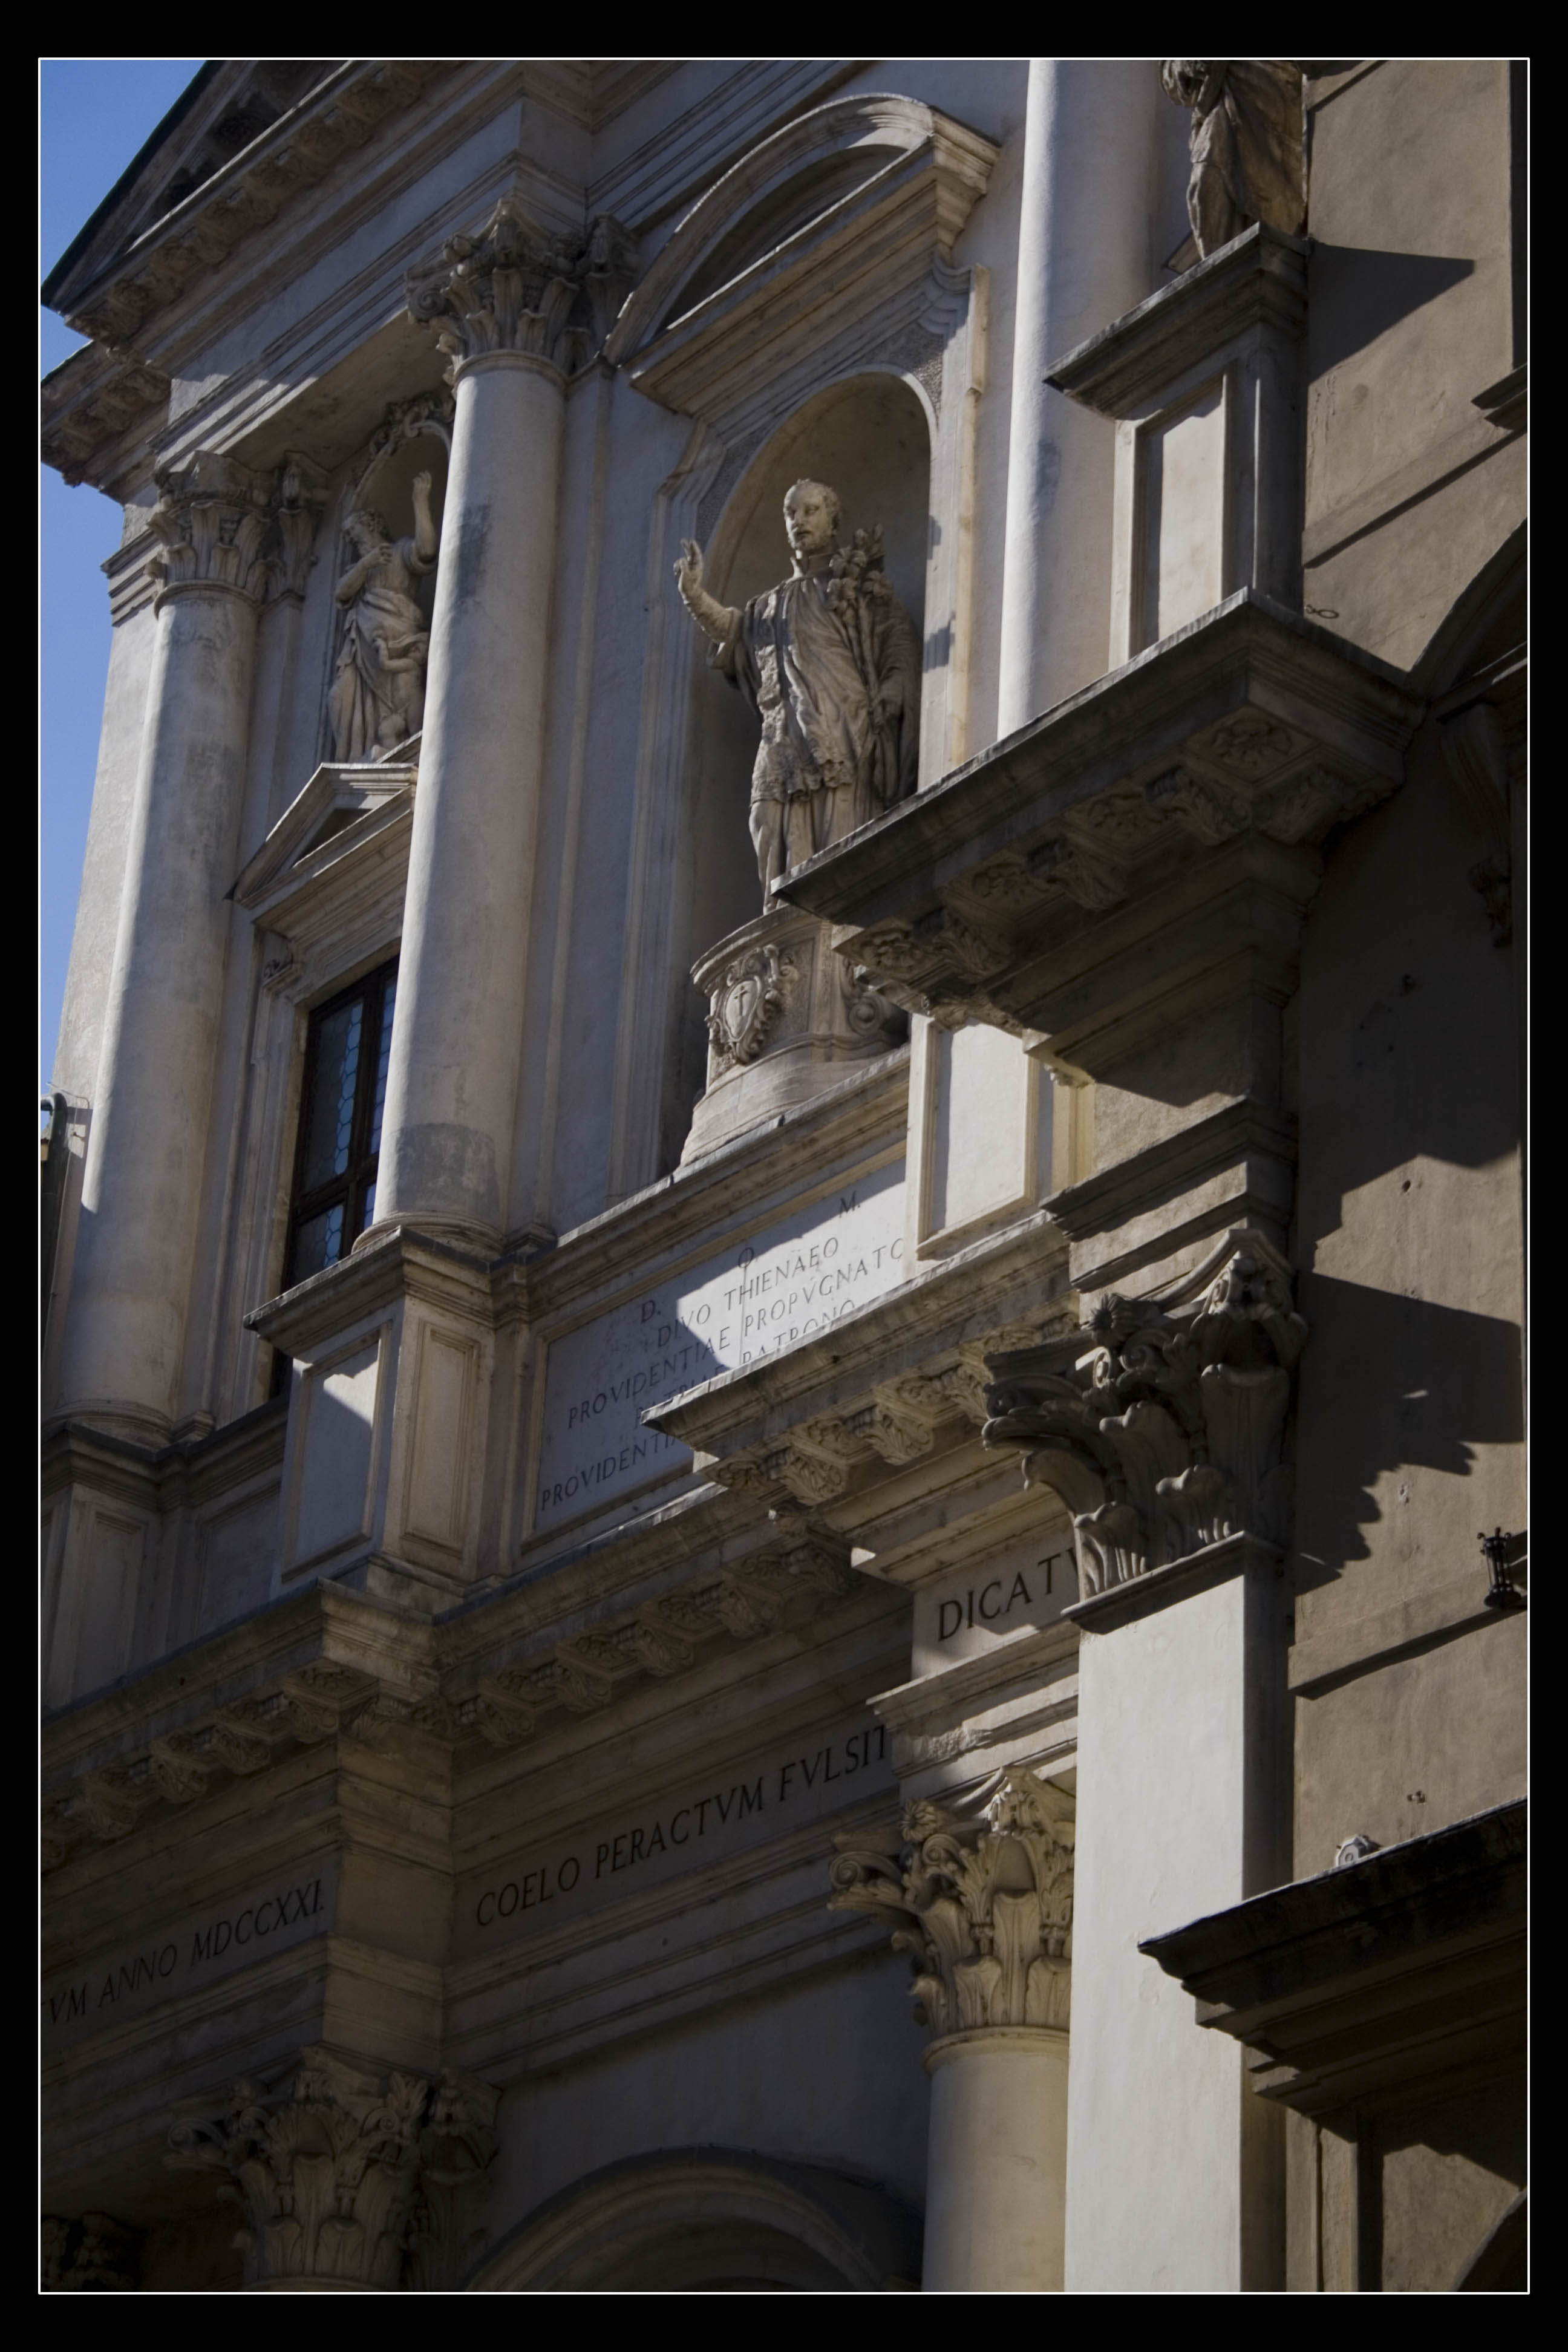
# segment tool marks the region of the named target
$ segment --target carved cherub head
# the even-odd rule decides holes
[[[784,510],[786,533],[797,570],[805,570],[814,561],[827,557],[834,549],[841,506],[837,493],[829,486],[808,478],[795,481],[784,497]]]

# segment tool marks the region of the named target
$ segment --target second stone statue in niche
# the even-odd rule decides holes
[[[328,705],[335,762],[377,761],[421,729],[429,640],[427,625],[413,593],[416,578],[434,566],[439,543],[431,507],[432,475],[423,471],[413,480],[412,492],[416,528],[413,536],[394,541],[383,517],[372,509],[358,509],[349,516],[343,530],[357,557],[338,584],[335,599],[348,615]]]
[[[847,551],[837,544],[841,500],[825,483],[797,480],[784,497],[784,524],[795,568],[792,578],[737,608],[725,607],[704,590],[702,551],[688,540],[675,569],[679,592],[693,618],[712,642],[710,659],[740,688],[761,721],[762,735],[752,780],[751,826],[766,908],[773,880],[914,791],[918,764],[921,650],[914,625],[883,571],[880,530],[858,530]]]

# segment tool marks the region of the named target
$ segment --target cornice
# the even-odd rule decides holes
[[[905,1045],[829,1089],[715,1150],[692,1160],[561,1237],[554,1250],[531,1265],[529,1280],[530,1312],[543,1320],[624,1284],[644,1280],[652,1264],[700,1248],[707,1254],[743,1220],[752,1221],[774,1202],[796,1203],[816,1180],[826,1188],[852,1167],[900,1149],[906,1127],[910,1055]]]
[[[110,351],[96,341],[73,353],[44,379],[40,388],[41,458],[72,486],[89,478],[104,448],[138,425],[145,434],[155,413],[166,409],[170,392],[169,377],[130,352]]]
[[[997,1235],[989,1236],[921,1272],[819,1336],[750,1365],[724,1371],[643,1415],[647,1423],[729,1464],[738,1448],[766,1447],[808,1418],[829,1412],[858,1414],[870,1400],[870,1384],[931,1367],[980,1335],[990,1338],[1003,1320],[1049,1323],[1068,1310],[1066,1241],[1048,1212],[1042,1209]]]
[[[1051,364],[1046,382],[1109,418],[1125,419],[1152,399],[1168,399],[1171,388],[1194,365],[1209,364],[1215,351],[1249,327],[1266,323],[1296,339],[1306,332],[1309,243],[1258,223]]]
[[[46,1497],[80,1482],[161,1509],[185,1499],[196,1503],[256,1475],[276,1471],[281,1463],[286,1423],[286,1401],[274,1399],[220,1429],[154,1450],[76,1422],[61,1423],[47,1433],[42,1445],[41,1486]]]
[[[1076,1712],[1077,1681],[1069,1662],[1075,1662],[1081,1640],[1076,1625],[1059,1621],[1042,1629],[1027,1628],[999,1638],[981,1654],[875,1696],[869,1702],[889,1727],[908,1736],[943,1730],[1003,1701],[1021,1684],[1037,1690],[1044,1681],[1046,1705],[1053,1719]]]
[[[53,293],[57,306],[74,331],[110,344],[125,344],[196,276],[224,261],[241,241],[271,222],[294,196],[322,180],[345,152],[364,143],[391,115],[416,102],[456,60],[348,60],[180,204],[142,233],[111,263],[74,286],[69,276]]]

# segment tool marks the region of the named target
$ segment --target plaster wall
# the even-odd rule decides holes
[[[1511,367],[1508,66],[1498,59],[1428,61],[1391,59],[1340,85],[1311,108],[1307,533],[1396,475],[1413,460],[1478,424],[1473,399]]]
[[[923,2203],[929,2093],[920,2061],[921,2033],[910,2021],[905,1988],[907,1963],[891,1953],[877,1953],[799,1982],[772,1987],[766,1999],[712,2008],[702,2018],[577,2065],[513,2084],[504,2101],[491,2214],[498,2238],[555,2190],[620,2158],[671,2147],[717,2146],[827,2165],[880,2182],[917,2210]]]
[[[1326,80],[1309,110],[1311,191],[1304,566],[1307,612],[1399,667],[1413,666],[1447,610],[1523,513],[1523,450],[1474,404],[1522,357],[1522,322],[1513,317],[1509,78],[1506,60],[1384,60]]]
[[[1513,967],[1468,875],[1478,847],[1431,726],[1412,754],[1408,782],[1384,808],[1331,845],[1327,874],[1305,929],[1300,1007],[1300,1154],[1297,1219],[1300,1308],[1313,1329],[1300,1379],[1294,1683],[1308,1685],[1299,1704],[1297,1874],[1326,1867],[1340,1839],[1363,1827],[1384,1843],[1522,1791],[1519,1629],[1488,1616],[1479,1530],[1524,1526],[1519,1070],[1497,1042],[1513,1027]],[[1404,1662],[1316,1695],[1318,1679],[1404,1653]]]

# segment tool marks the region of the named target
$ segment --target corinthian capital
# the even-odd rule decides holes
[[[894,1924],[893,1946],[913,1955],[916,2014],[940,2036],[999,2027],[1067,2027],[1068,2021],[1073,1884],[1074,1810],[1070,1798],[1021,1767],[1003,1771],[957,1805],[919,1801],[905,1810],[901,1835],[879,1843],[857,1832],[840,1835],[829,1908],[860,1910]]]
[[[327,2050],[304,2051],[289,2081],[269,2090],[245,2079],[236,2084],[222,2115],[182,2121],[170,2132],[170,2166],[215,2172],[246,2214],[239,2238],[247,2287],[333,2281],[367,2289],[399,2289],[411,2252],[420,2286],[452,2284],[468,2234],[468,2200],[496,2150],[493,2121],[499,2095],[492,2087],[448,2072],[437,2084],[395,2071],[385,2076]]]
[[[1263,1234],[1244,1229],[1234,1232],[1189,1278],[1157,1299],[1106,1295],[1078,1333],[1032,1348],[990,1356],[984,1444],[1021,1451],[1026,1483],[1051,1487],[1073,1513],[1082,1594],[1090,1597],[1237,1536],[1280,1544],[1288,1535],[1290,1493],[1280,1449],[1295,1371],[1309,1329],[1292,1306],[1292,1270]]]
[[[439,345],[448,355],[451,380],[464,362],[489,353],[512,352],[540,358],[568,373],[590,357],[607,331],[631,282],[635,249],[626,234],[607,215],[596,219],[584,237],[566,237],[531,223],[513,198],[503,196],[477,236],[459,235],[447,240],[438,260],[410,271],[407,280],[407,310],[416,322],[436,324]]]
[[[159,495],[148,524],[163,551],[150,561],[148,571],[164,590],[189,585],[222,587],[259,600],[267,588],[273,536],[273,479],[221,453],[197,450],[184,465],[162,468],[155,477]]]

